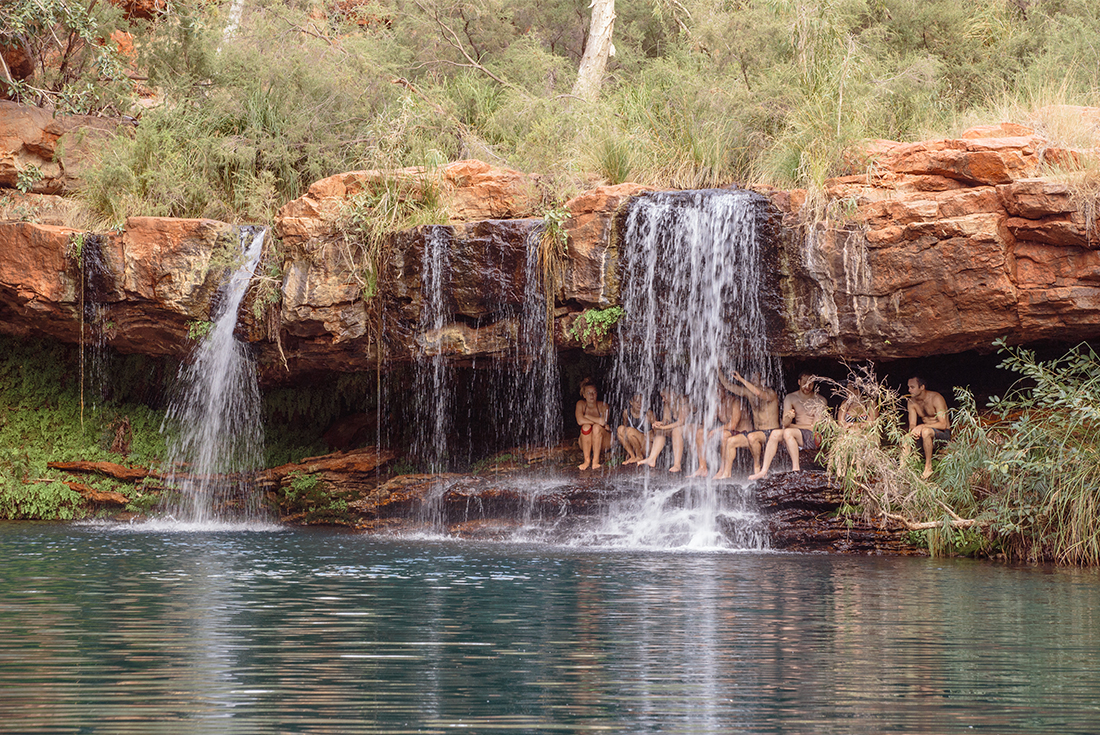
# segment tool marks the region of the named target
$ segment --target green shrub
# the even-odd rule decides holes
[[[7,478],[1,478],[0,483],[0,518],[19,520],[70,520],[83,516],[82,497],[61,481],[21,483],[13,483]]]
[[[349,520],[347,513],[348,505],[346,499],[332,496],[328,487],[319,474],[294,471],[287,475],[288,483],[284,483],[280,490],[279,505],[287,516],[298,516],[307,523],[343,523]]]

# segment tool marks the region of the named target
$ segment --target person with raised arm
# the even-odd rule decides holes
[[[940,393],[927,389],[925,380],[921,377],[916,376],[908,380],[908,419],[909,433],[916,445],[922,448],[925,462],[922,478],[927,479],[932,475],[932,456],[935,442],[946,442],[951,440],[951,426],[946,401]],[[902,452],[902,461],[906,460],[911,452],[911,445],[905,441]]]
[[[805,449],[811,451],[817,449],[820,444],[813,427],[828,409],[826,401],[817,391],[817,377],[804,371],[799,377],[799,390],[786,396],[783,404],[782,429],[772,431],[768,437],[761,468],[748,477],[751,482],[767,475],[780,443],[782,442],[791,458],[793,472],[800,471],[799,449]]]
[[[754,372],[750,381],[735,370],[732,375],[736,383],[730,383],[719,370],[718,375],[719,380],[728,391],[747,400],[751,409],[754,430],[744,434],[734,434],[725,441],[723,466],[715,479],[725,479],[731,476],[732,466],[738,449],[745,446],[749,447],[753,457],[754,472],[759,472],[761,467],[761,455],[771,432],[780,428],[779,400],[777,392],[764,384],[760,372]]]
[[[714,480],[729,479],[732,475],[732,468],[740,448],[750,448],[749,436],[754,433],[754,428],[751,410],[742,405],[740,413],[740,421],[727,437],[723,441],[721,449],[721,464],[719,472],[714,476]],[[760,449],[758,445],[755,463],[758,470]],[[736,398],[740,404],[744,399]]]
[[[598,400],[596,386],[590,378],[583,378],[580,391],[582,399],[577,402],[575,410],[575,417],[580,429],[579,443],[585,460],[577,469],[584,471],[590,468],[597,469],[601,467],[599,460],[601,451],[610,448],[611,433],[608,426],[609,406],[604,402]]]

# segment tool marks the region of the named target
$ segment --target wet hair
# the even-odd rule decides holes
[[[918,387],[927,387],[926,381],[923,377],[919,376],[912,376],[909,380],[915,381]]]
[[[594,380],[590,377],[585,376],[580,382],[579,392],[582,397],[584,396],[584,393],[587,387],[592,386],[594,389],[596,386]]]

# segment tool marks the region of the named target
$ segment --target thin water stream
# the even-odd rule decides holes
[[[182,366],[178,377],[179,395],[171,404],[162,430],[169,432],[166,484],[178,491],[177,499],[169,504],[168,515],[179,520],[203,525],[216,518],[238,521],[263,516],[259,498],[252,492],[249,474],[261,466],[263,455],[263,430],[260,418],[260,396],[255,364],[248,347],[234,336],[239,309],[262,253],[265,228],[241,228],[241,261],[220,292],[220,298],[207,333],[202,336],[190,360]]]
[[[1096,570],[1017,568],[963,561],[718,552],[692,553],[567,549],[541,544],[491,545],[396,541],[317,531],[187,532],[120,527],[0,524],[0,731],[24,733],[413,733],[473,732],[760,733],[1093,733],[1100,724],[1100,579]]]

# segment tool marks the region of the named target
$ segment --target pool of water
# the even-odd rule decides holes
[[[110,526],[0,524],[0,731],[25,733],[420,733],[467,732],[754,733],[1083,733],[1100,731],[1100,579],[1096,571],[1004,566],[966,561],[732,552],[662,552],[389,540],[345,533],[293,530],[179,531]]]

